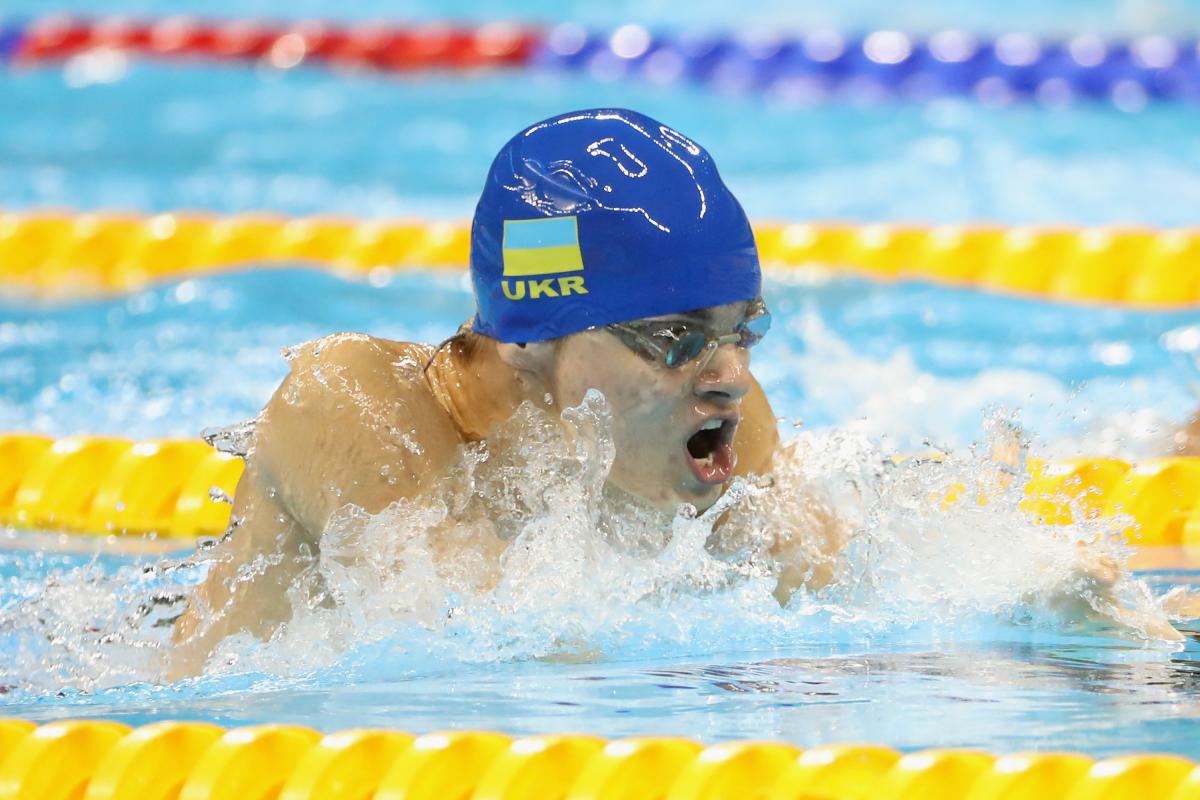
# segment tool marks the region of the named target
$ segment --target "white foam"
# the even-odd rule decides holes
[[[1097,379],[1075,387],[1042,372],[1008,368],[986,368],[968,377],[942,377],[920,369],[908,348],[898,346],[889,358],[877,359],[857,352],[826,325],[820,316],[812,311],[798,315],[793,321],[804,347],[776,363],[755,362],[766,383],[776,370],[786,371],[786,381],[803,386],[804,404],[825,417],[836,419],[899,453],[924,451],[933,446],[961,448],[980,438],[982,420],[992,410],[1006,410],[1019,417],[1020,424],[1033,434],[1033,446],[1040,457],[1061,458],[1083,455],[1109,455],[1132,459],[1162,456],[1170,452],[1184,412],[1200,402],[1179,388],[1141,379]]]
[[[265,673],[286,678],[328,667],[363,675],[433,660],[453,663],[722,651],[732,646],[775,651],[799,643],[876,640],[918,629],[962,637],[983,621],[1007,620],[1059,630],[1087,606],[1108,609],[1080,565],[1078,542],[1089,541],[1092,551],[1120,559],[1113,520],[1050,528],[1037,525],[1018,507],[1024,477],[986,455],[1015,429],[1007,418],[995,418],[989,427],[997,441],[950,454],[943,462],[891,463],[863,425],[799,434],[782,448],[770,481],[736,481],[718,506],[699,516],[686,505],[673,519],[642,506],[604,484],[613,458],[610,414],[603,397],[592,391],[579,407],[565,411],[559,421],[529,403],[493,436],[492,445],[464,446],[458,465],[421,500],[402,500],[374,516],[348,505],[332,519],[312,566],[290,593],[295,616],[266,644],[243,636],[227,639],[209,665],[208,674]],[[149,597],[195,580],[207,556],[145,573],[128,567],[106,578],[90,567],[31,583],[0,612],[0,625],[21,645],[0,673],[4,683],[34,692],[65,687],[88,689],[159,678],[168,629],[151,627],[136,610]],[[772,544],[792,545],[820,566],[817,545],[825,535],[848,537],[846,553],[827,562],[832,582],[821,590],[800,590],[786,609],[776,603]],[[1112,594],[1150,619],[1163,618],[1145,586],[1118,568]],[[829,519],[841,520],[831,535],[821,531]],[[963,499],[943,503],[952,489]]]

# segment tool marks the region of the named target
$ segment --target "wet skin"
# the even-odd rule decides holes
[[[175,677],[197,673],[220,640],[240,631],[265,639],[292,615],[288,591],[294,588],[317,550],[331,516],[349,503],[375,515],[399,499],[420,498],[455,463],[462,443],[484,439],[526,399],[553,411],[579,403],[587,389],[601,389],[612,409],[616,455],[608,483],[669,514],[684,502],[704,511],[719,497],[725,485],[704,482],[690,463],[685,442],[707,418],[738,419],[731,446],[736,458],[735,475],[768,474],[779,444],[773,412],[749,369],[750,352],[733,345],[721,346],[701,371],[688,365],[673,371],[637,355],[607,331],[589,331],[550,343],[506,344],[487,339],[469,360],[453,349],[390,341],[357,334],[337,334],[297,349],[290,372],[258,418],[254,442],[232,511],[241,524],[218,547],[213,566],[176,625],[169,675]],[[776,599],[785,604],[797,586],[821,587],[833,577],[833,557],[843,549],[848,531],[828,507],[793,497],[784,518],[776,521],[781,535],[766,547],[779,566]],[[1098,613],[1082,600],[1077,589],[1066,587],[1058,605],[1067,617],[1088,619],[1165,639],[1181,638],[1164,616],[1148,616],[1122,608],[1114,599],[1108,612]],[[482,563],[496,565],[507,544],[485,527],[438,531],[435,556],[451,561],[468,548],[482,555]],[[1081,548],[1078,574],[1098,598],[1110,597],[1120,566]],[[714,332],[730,331],[743,316],[743,303],[709,309],[703,322]],[[1179,618],[1200,614],[1200,594],[1182,593],[1162,610]],[[495,576],[479,575],[485,588]]]
[[[554,357],[539,353],[523,354],[530,365],[528,383],[541,383],[562,405],[577,405],[589,389],[600,389],[613,409],[614,435],[617,455],[608,481],[670,514],[683,502],[705,511],[722,494],[725,475],[714,481],[704,481],[690,464],[686,441],[707,421],[719,421],[742,436],[733,435],[733,462],[742,464],[742,472],[762,472],[776,443],[773,415],[749,369],[750,350],[732,345],[720,346],[699,370],[694,363],[673,370],[635,354],[609,332],[600,329],[565,338]],[[744,317],[744,304],[732,304],[707,310],[699,318],[711,331],[730,332]],[[751,418],[742,432],[742,404],[752,391],[757,393],[746,409]]]
[[[1181,428],[1175,435],[1175,451],[1177,455],[1194,456],[1200,456],[1200,409],[1196,409],[1191,416],[1187,424]]]
[[[737,424],[730,444],[737,460],[732,474],[765,474],[778,443],[775,418],[763,392],[749,371],[750,352],[731,343],[718,347],[701,371],[690,364],[673,370],[640,356],[607,331],[596,329],[551,342],[504,344],[487,338],[468,360],[453,349],[390,341],[357,334],[339,334],[302,346],[293,354],[290,372],[261,413],[232,511],[239,527],[220,544],[213,566],[176,625],[171,674],[195,673],[222,638],[241,631],[264,639],[291,616],[287,593],[307,564],[302,554],[315,552],[332,514],[349,503],[376,514],[398,499],[421,497],[455,461],[462,443],[482,439],[527,399],[552,411],[578,404],[588,389],[602,390],[612,411],[616,454],[609,482],[668,514],[687,502],[704,511],[720,496],[724,485],[704,481],[689,462],[686,440],[709,418]],[[478,548],[496,564],[506,544],[486,531],[444,542],[442,556],[450,559],[462,547]],[[706,329],[725,334],[744,318],[748,304],[736,303],[701,311]]]

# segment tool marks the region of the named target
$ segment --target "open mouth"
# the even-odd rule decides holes
[[[711,418],[686,440],[687,459],[694,475],[702,482],[708,484],[721,484],[728,480],[736,463],[736,455],[733,449],[733,440],[738,422],[737,418]]]

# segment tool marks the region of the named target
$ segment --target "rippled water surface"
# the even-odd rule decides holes
[[[760,626],[748,634],[737,619],[713,618],[709,635],[668,647],[629,643],[583,662],[490,660],[485,652],[466,662],[445,656],[442,638],[410,627],[400,639],[359,650],[335,666],[286,677],[249,673],[158,687],[146,684],[81,693],[74,690],[35,697],[12,691],[0,701],[2,713],[39,720],[87,717],[119,719],[135,725],[161,719],[206,719],[227,725],[271,721],[313,725],[327,731],[356,726],[386,726],[421,732],[455,727],[495,729],[517,734],[584,731],[606,736],[676,734],[712,741],[740,738],[779,738],[805,745],[843,741],[879,741],[905,749],[959,745],[1009,751],[1047,748],[1080,750],[1097,756],[1139,750],[1167,751],[1197,758],[1196,716],[1200,715],[1200,648],[1194,640],[1183,650],[1147,648],[1135,643],[1025,629],[988,621],[863,631],[814,617],[805,636],[792,627],[787,640],[767,635]],[[9,592],[46,571],[79,564],[81,558],[3,554],[0,563]],[[1158,585],[1200,585],[1200,572],[1174,572],[1149,575]],[[656,624],[652,618],[643,623],[652,640]]]
[[[1193,208],[1200,206],[1200,138],[1195,107],[1163,103],[1129,115],[1095,104],[1049,112],[1028,103],[997,109],[955,99],[924,106],[903,104],[791,106],[768,98],[714,95],[710,90],[534,72],[492,74],[474,77],[340,74],[314,67],[281,74],[242,65],[204,66],[136,63],[98,66],[84,60],[71,69],[38,69],[7,74],[0,83],[0,182],[4,206],[114,207],[153,210],[191,208],[454,218],[469,218],[492,156],[508,138],[531,122],[571,109],[608,105],[629,106],[669,123],[704,144],[752,218],[955,221],[984,219],[1004,222],[1194,224]]]
[[[997,406],[1020,411],[1020,420],[1035,437],[1034,445],[1053,454],[1165,453],[1171,436],[1197,402],[1195,388],[1200,382],[1200,315],[1190,311],[1152,313],[1046,303],[916,283],[885,285],[847,279],[799,282],[785,276],[768,282],[764,293],[778,320],[752,363],[787,431],[796,420],[816,429],[853,422],[888,440],[897,452],[921,449],[925,442],[961,447],[981,437],[984,411]],[[382,286],[343,280],[315,270],[246,271],[169,283],[125,297],[53,307],[0,302],[0,428],[56,434],[101,433],[139,437],[196,435],[205,427],[232,423],[256,414],[286,372],[281,348],[343,329],[403,340],[440,341],[473,312],[472,297],[460,275],[399,274]]]

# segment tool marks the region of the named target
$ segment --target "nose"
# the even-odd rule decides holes
[[[749,369],[750,354],[748,350],[733,344],[724,344],[717,347],[705,363],[700,366],[695,381],[695,393],[698,397],[720,405],[726,405],[738,402],[749,392],[752,385],[752,379]]]

